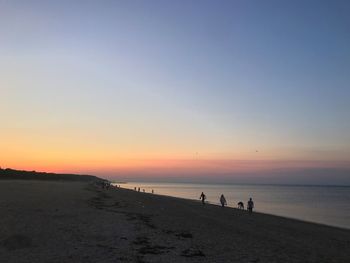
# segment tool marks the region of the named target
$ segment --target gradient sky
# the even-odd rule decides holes
[[[313,183],[350,184],[350,1],[342,1],[107,1],[14,1],[0,0],[0,167],[61,172],[91,173],[118,179],[150,178],[195,180],[199,178],[214,181]]]

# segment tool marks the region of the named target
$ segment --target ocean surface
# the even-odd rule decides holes
[[[119,185],[123,188],[133,189],[139,187],[149,194],[153,189],[155,194],[178,197],[189,199],[198,200],[202,190],[205,194],[208,202],[214,204],[219,204],[219,197],[223,193],[230,207],[237,207],[237,202],[243,201],[245,206],[251,196],[255,205],[255,210],[260,212],[298,219],[306,221],[341,227],[350,229],[350,186],[300,186],[278,185],[248,185],[226,184],[204,184],[182,183],[157,183],[132,182]]]

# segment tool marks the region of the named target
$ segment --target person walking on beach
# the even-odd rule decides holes
[[[203,206],[205,203],[205,201],[206,197],[204,193],[202,192],[199,199],[203,200],[202,201]]]
[[[225,205],[227,205],[226,199],[225,198],[223,194],[222,194],[220,198],[220,202],[223,208]]]
[[[250,198],[247,204],[247,208],[250,214],[251,213],[252,213],[254,207],[254,203],[252,199],[253,198]]]

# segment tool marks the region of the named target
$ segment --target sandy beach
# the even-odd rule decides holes
[[[20,181],[2,180],[0,184],[0,262],[175,262],[350,262],[350,230],[320,225],[258,213],[249,214],[244,211],[211,205],[203,205],[199,202],[136,192],[120,188],[105,190],[85,182]]]

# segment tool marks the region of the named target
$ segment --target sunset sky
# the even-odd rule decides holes
[[[0,0],[0,166],[19,169],[61,172],[88,173],[115,179],[203,180],[212,181],[335,184],[350,184],[350,1],[187,1],[14,1]]]

